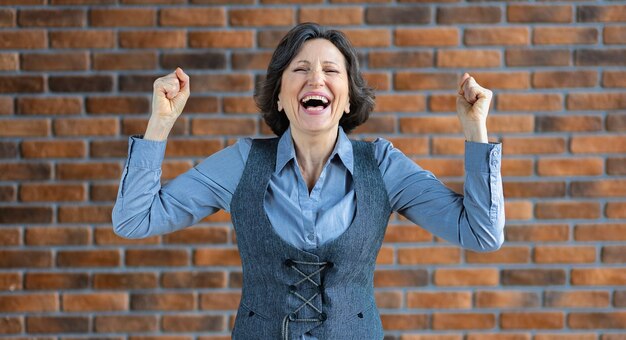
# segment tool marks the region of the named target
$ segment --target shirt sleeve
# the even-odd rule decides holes
[[[458,194],[448,188],[429,171],[425,170],[394,147],[389,141],[379,138],[374,143],[376,156],[387,190],[392,208],[413,222],[437,236],[462,247],[476,251],[496,251],[504,241],[503,231],[505,218],[504,211],[504,202],[500,169],[502,148],[500,143],[487,143],[465,142],[465,182],[463,195]]]
[[[221,209],[230,211],[230,202],[242,174],[251,144],[251,139],[246,138],[210,156],[191,169],[161,186],[161,169],[166,147],[166,141],[153,141],[143,139],[141,135],[129,136],[128,156],[121,178],[116,201],[112,213],[114,231],[117,235],[127,238],[139,238],[168,233],[193,225],[205,217]]]

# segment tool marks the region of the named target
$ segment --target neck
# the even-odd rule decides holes
[[[296,133],[292,130],[291,136],[293,140],[297,159],[302,174],[309,188],[312,189],[324,166],[335,146],[338,136],[338,130],[334,129],[326,133],[312,135]]]

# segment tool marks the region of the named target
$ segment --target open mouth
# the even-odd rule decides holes
[[[330,104],[329,99],[323,96],[317,95],[308,95],[302,98],[300,102],[306,111],[313,112],[318,112],[322,111],[327,108]]]

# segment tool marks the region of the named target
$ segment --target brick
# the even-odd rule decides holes
[[[93,70],[152,70],[157,68],[157,56],[155,52],[150,51],[146,52],[141,51],[139,52],[121,52],[93,53],[92,66]]]
[[[50,0],[50,4],[55,5],[84,5],[88,4],[101,5],[110,4],[114,4],[117,2],[114,0]]]
[[[101,228],[95,228],[95,244],[102,245],[137,245],[160,244],[160,237],[156,236],[148,237],[140,239],[127,239],[116,235],[111,227],[105,227]]]
[[[257,33],[257,37],[256,39],[258,43],[258,47],[265,48],[275,48],[283,37],[285,36],[288,31],[283,29],[268,29],[266,30],[262,30]]]
[[[253,84],[251,76],[248,74],[236,74],[219,74],[197,75],[193,77],[195,86],[191,89],[192,93],[197,92],[210,92],[214,91],[221,92],[241,92],[253,90]]]
[[[263,4],[319,4],[323,2],[323,0],[261,0],[262,5]]]
[[[403,304],[402,302],[403,298],[403,293],[400,291],[378,291],[380,292],[375,292],[375,296],[376,304],[378,308],[401,308]]]
[[[379,133],[377,134],[386,133],[391,133],[395,132],[396,118],[389,116],[375,116],[370,118],[363,124],[359,126],[352,132],[356,134],[367,133]]]
[[[8,228],[4,227],[2,231],[4,231],[0,235],[0,246],[16,246],[22,244],[22,238],[21,234],[20,229],[16,228]],[[4,287],[4,284],[0,283],[0,287]],[[0,282],[2,282],[2,279],[0,279]],[[0,278],[2,277],[0,274]]]
[[[120,265],[121,259],[119,251],[115,250],[91,250],[87,251],[58,251],[57,256],[56,263],[58,267],[116,267]]]
[[[537,202],[535,208],[535,212],[536,218],[543,219],[590,219],[595,219],[600,217],[600,204],[597,202],[576,202],[565,201],[561,202]]]
[[[159,11],[159,22],[160,26],[180,26],[184,27],[191,26],[224,26],[226,23],[226,14],[224,8],[210,8],[194,7],[192,8],[164,8]]]
[[[40,49],[48,47],[47,46],[46,30],[42,30],[24,29],[25,30],[13,31],[6,31],[0,32],[0,49]]]
[[[119,133],[118,120],[115,118],[80,118],[76,119],[56,119],[54,122],[53,129],[55,136],[107,136],[116,135]]]
[[[63,311],[70,312],[80,312],[103,311],[121,311],[128,310],[128,293],[93,293],[91,294],[63,294],[62,301]]]
[[[0,53],[0,70],[3,71],[17,71],[19,68],[19,58],[17,53]]]
[[[519,93],[514,94],[510,93],[500,93],[496,98],[497,110],[502,111],[559,111],[563,110],[563,97],[559,94],[541,94]]]
[[[424,329],[428,329],[428,316],[424,314],[382,314],[381,319],[384,330],[401,330]]]
[[[111,223],[111,217],[112,207],[107,205],[108,206],[60,206],[58,209],[58,221],[64,223],[85,223],[89,222],[94,223]]]
[[[178,4],[185,3],[185,0],[121,0],[122,5],[123,4],[138,4],[142,5],[151,4]]]
[[[536,45],[566,45],[589,44],[598,44],[598,32],[597,28],[591,27],[534,27],[533,34],[532,43]]]
[[[88,70],[88,53],[84,52],[83,53],[75,52],[73,53],[58,53],[36,54],[22,54],[20,63],[22,70],[31,71],[71,71]]]
[[[362,75],[367,85],[371,87],[376,91],[387,91],[391,89],[390,78],[389,74],[385,73],[373,72],[369,72],[367,73],[363,73]]]
[[[186,70],[191,69],[226,69],[226,57],[224,53],[216,52],[204,52],[202,53],[165,53],[161,56],[160,63],[161,67],[167,69],[175,69],[176,67],[180,67]],[[236,68],[234,64],[232,68]]]
[[[626,224],[613,223],[615,224],[608,223],[606,224],[577,224],[574,229],[574,239],[577,241],[622,241],[626,240]]]
[[[461,67],[466,68],[480,68],[501,67],[501,52],[498,50],[484,50],[472,49],[470,50],[438,50],[436,57],[436,67],[446,67],[457,68]]]
[[[41,5],[45,4],[45,0],[0,0],[0,5]]]
[[[20,137],[43,136],[48,136],[50,129],[50,120],[46,119],[22,119],[18,120],[4,120],[0,121],[0,137]]]
[[[596,254],[594,247],[578,246],[559,246],[555,247],[551,246],[538,246],[535,248],[533,260],[537,263],[590,263],[595,262]]]
[[[188,288],[198,289],[199,288],[226,288],[227,277],[225,272],[219,272],[211,271],[205,272],[194,271],[192,272],[167,272],[162,274],[161,279],[161,284],[163,288],[171,288],[175,289]],[[202,302],[203,307],[206,302]],[[203,297],[202,301],[204,301]]]
[[[373,6],[367,8],[365,12],[365,22],[370,25],[387,25],[391,24],[395,25],[408,24],[426,24],[431,22],[432,13],[430,7],[421,6],[405,7],[407,6],[397,7],[385,7]]]
[[[74,9],[22,9],[18,11],[17,21],[19,26],[26,27],[78,27],[86,25],[86,16],[84,10]]]
[[[89,273],[78,273],[74,272],[70,273],[36,272],[38,273],[26,273],[24,279],[24,289],[41,290],[59,290],[82,289],[88,288],[89,284]]]
[[[144,97],[100,97],[89,97],[86,101],[86,109],[87,113],[96,114],[105,114],[109,113],[120,114],[138,114],[149,113],[150,105],[148,98]]]
[[[0,165],[0,180],[38,180],[51,179],[52,171],[50,163],[4,163]]]
[[[580,70],[575,72],[565,71],[559,71],[537,72],[533,73],[532,78],[532,85],[536,88],[564,88],[587,87],[595,87],[598,82],[598,75],[596,71],[588,70]]]
[[[33,245],[37,246],[50,245],[86,245],[90,244],[90,230],[86,228],[80,228],[76,227],[66,228],[54,227],[56,228],[46,227],[32,227],[25,230],[25,241],[26,245]]]
[[[501,275],[502,281],[502,285],[507,286],[515,285],[530,286],[564,285],[566,276],[564,269],[503,269]]]
[[[17,99],[17,113],[25,115],[76,115],[82,113],[82,99],[77,97],[21,97]]]
[[[448,117],[423,117],[401,118],[399,122],[401,133],[407,133],[461,133],[461,128],[460,123],[457,117],[450,116]]]
[[[89,331],[89,317],[85,316],[28,316],[26,319],[26,329],[28,333],[85,333]]]
[[[456,89],[457,85],[457,75],[453,73],[429,73],[407,72],[396,72],[394,79],[394,88],[401,91],[408,90],[445,89]]]
[[[94,319],[94,328],[96,332],[101,333],[137,332],[153,332],[158,330],[158,323],[156,315],[112,315],[110,316],[96,316]]]
[[[214,113],[218,112],[218,97],[207,97],[197,96],[195,97],[190,97],[187,102],[185,108],[185,112],[190,113]],[[244,97],[236,97],[239,98],[245,98],[244,104],[248,100],[253,100],[248,96]],[[223,110],[227,113],[226,106],[224,102]],[[181,120],[180,116],[177,121]]]
[[[359,25],[363,24],[363,20],[364,12],[362,7],[337,7],[335,8],[301,8],[298,13],[298,20],[300,23],[305,22],[315,22],[321,25]]]
[[[7,313],[14,313],[53,312],[59,310],[59,305],[57,293],[52,293],[50,294],[40,294],[18,295],[0,295],[0,312]]]
[[[123,290],[144,289],[152,289],[157,287],[157,277],[156,273],[143,273],[134,272],[130,273],[97,273],[93,274],[93,289],[99,289],[112,290],[119,289]]]
[[[195,298],[193,293],[156,293],[154,294],[131,294],[130,306],[132,310],[155,310],[159,311],[166,310],[190,310],[195,309]]]
[[[626,291],[622,291],[615,291],[613,295],[614,297],[614,305],[617,307],[624,307],[626,304]],[[621,339],[617,339],[615,340],[619,340]]]
[[[487,124],[488,128],[491,133],[510,133],[529,132],[533,132],[535,124],[534,121],[534,117],[531,115],[490,115],[487,119]]]
[[[254,114],[259,112],[255,102],[252,98],[248,96],[242,97],[222,97],[222,107],[224,113],[250,113]]]
[[[425,158],[421,159],[419,158],[414,160],[421,166],[429,171],[433,172],[436,177],[442,177],[463,176],[464,172],[463,161],[460,159],[439,159]]]
[[[14,27],[16,23],[16,13],[15,9],[3,9],[1,10],[0,11],[0,27]]]
[[[565,196],[565,182],[506,182],[504,184],[504,191],[505,197],[512,198],[546,197],[561,197]]]
[[[540,297],[538,293],[525,291],[508,291],[479,291],[475,293],[475,306],[479,308],[527,308],[540,307]]]
[[[128,249],[125,257],[127,266],[185,266],[189,265],[189,255],[187,251],[182,249],[144,250]]]
[[[464,138],[448,137],[442,137],[434,136],[431,138],[432,150],[432,155],[464,155],[465,140]]]
[[[95,75],[91,76],[50,76],[48,80],[48,86],[52,92],[109,92],[113,90],[113,80],[111,76],[101,75]]]
[[[118,189],[118,185],[98,184],[91,184],[89,191],[90,192],[89,199],[90,201],[101,202],[113,202],[116,200]]]
[[[603,166],[604,160],[601,158],[581,157],[579,158],[540,158],[537,162],[537,174],[541,176],[586,176],[603,175]]]
[[[242,26],[246,27],[253,26],[289,26],[294,24],[294,12],[292,8],[262,8],[258,9],[231,9],[229,12],[229,23],[233,26]]]
[[[126,136],[133,135],[143,135],[147,129],[148,119],[142,118],[124,118],[122,122],[122,130],[121,134]],[[170,132],[170,136],[175,136],[184,135],[188,134],[187,124],[189,118],[183,117],[178,118],[171,131]],[[128,149],[127,146],[129,141],[126,139],[124,144],[117,145],[120,149],[116,152],[122,152],[123,156],[121,157],[126,157]],[[168,142],[168,149],[170,145]],[[184,108],[187,110],[187,107]]]
[[[65,163],[57,164],[56,171],[57,179],[64,180],[80,180],[103,179],[119,179],[122,172],[121,167],[119,163],[113,163],[101,162],[99,163]],[[77,213],[82,211],[65,210],[69,212]],[[98,213],[101,217],[106,212],[102,211]],[[83,211],[81,212],[94,213],[97,211]]]
[[[197,249],[194,253],[193,261],[195,265],[200,266],[236,266],[241,265],[241,260],[237,249],[212,249],[200,248],[202,249]]]
[[[38,93],[43,92],[44,81],[41,76],[2,76],[0,79],[0,93]]]
[[[437,286],[493,286],[498,285],[499,281],[498,272],[496,269],[484,268],[478,269],[435,269],[433,281]]]
[[[571,152],[576,153],[621,153],[626,152],[626,139],[624,136],[612,135],[604,136],[601,135],[597,136],[573,136],[570,143]]]
[[[50,46],[52,48],[58,49],[69,48],[114,48],[116,43],[115,31],[109,30],[65,30],[63,31],[57,31],[49,32]]]
[[[608,26],[603,28],[603,40],[605,44],[626,44],[626,39],[625,37],[626,33],[626,26]]]
[[[609,307],[609,300],[610,302],[609,292],[603,291],[546,291],[544,294],[544,307],[567,308],[594,308]]]
[[[626,6],[622,5],[603,5],[599,6],[589,5],[587,6],[578,6],[577,10],[577,17],[580,22],[621,22],[626,21]]]
[[[507,66],[568,66],[572,64],[571,51],[564,49],[532,49],[517,48],[513,49],[507,49],[505,52],[505,61]]]
[[[162,31],[151,30],[147,31],[122,31],[118,33],[119,41],[119,46],[123,48],[182,48],[186,47],[186,32],[182,30],[174,30]]]
[[[167,332],[206,332],[213,331],[213,332],[225,330],[226,322],[225,316],[220,315],[168,315],[163,316],[162,323],[163,330]]]
[[[193,120],[191,124],[191,133],[194,135],[250,135],[256,133],[256,118],[227,118],[217,119],[207,118],[208,119],[199,118]]]
[[[472,306],[472,295],[470,292],[462,291],[430,292],[407,291],[407,307],[410,308],[433,309],[470,309]]]
[[[226,243],[228,240],[228,228],[224,227],[191,227],[166,235],[163,238],[164,243],[173,244],[192,244],[196,243],[209,244],[213,244]]]
[[[497,23],[501,21],[501,11],[499,7],[491,6],[473,6],[469,7],[441,7],[437,9],[436,20],[438,24],[463,24],[486,23]]]
[[[484,313],[433,313],[432,318],[432,326],[434,330],[466,329],[489,329],[495,327],[496,323],[496,319],[494,314]]]
[[[575,181],[570,184],[570,192],[573,197],[617,197],[626,196],[626,180],[620,179],[613,180],[591,181]]]
[[[419,138],[409,137],[405,138],[401,137],[397,137],[395,138],[387,138],[392,143],[394,147],[402,151],[406,155],[424,155],[428,154],[428,138]]]
[[[4,317],[0,319],[0,334],[15,334],[22,333],[24,329],[23,318],[19,317]]]
[[[51,207],[22,206],[2,206],[0,209],[0,223],[9,223],[13,224],[24,223],[52,223],[53,213]]]
[[[162,164],[162,176],[161,178],[166,180],[173,179],[189,170],[193,167],[193,163],[190,161],[167,161]]]
[[[428,284],[428,272],[424,269],[420,269],[418,270],[376,270],[374,274],[374,285],[379,288],[386,287],[405,287],[424,286]]]
[[[576,50],[575,55],[575,66],[626,66],[626,49],[608,49],[606,48],[601,50],[586,49]]]
[[[421,112],[425,111],[425,107],[426,101],[424,95],[414,95],[378,94],[376,100],[376,105],[373,112]]]
[[[127,156],[128,148],[128,140],[115,141],[107,140],[105,141],[92,141],[89,149],[90,151],[90,157],[95,158],[100,158],[117,157],[124,158]],[[116,193],[113,194],[116,195]]]
[[[503,27],[498,29],[488,28],[466,28],[464,34],[464,44],[468,46],[501,45],[528,45],[530,40],[529,28],[525,27]]]
[[[624,93],[584,93],[568,94],[567,99],[567,106],[568,110],[607,110],[622,109],[626,108],[626,92]],[[601,102],[595,102],[597,101],[603,101]]]
[[[190,157],[196,156],[197,157],[205,157],[222,149],[222,143],[218,140],[208,140],[204,139],[190,140],[180,140],[172,139],[168,141],[165,157],[179,157],[183,156]]]
[[[151,8],[100,8],[92,8],[89,13],[89,22],[91,27],[137,27],[154,26],[156,23],[156,10]]]
[[[466,250],[465,251],[465,261],[468,263],[528,263],[530,259],[530,249],[527,247],[517,247],[510,246],[506,247],[503,247],[496,251],[487,253],[482,253]]]
[[[507,146],[503,150],[504,155],[524,154],[557,154],[566,152],[565,141],[562,137],[536,137],[532,138],[524,137],[506,137],[502,138],[502,144]]]
[[[507,5],[507,21],[511,23],[535,23],[539,22],[562,23],[569,23],[573,21],[572,6],[568,5],[542,5],[514,4]]]
[[[231,272],[229,275],[229,280],[228,278],[230,288],[242,288],[243,284],[242,282],[243,280],[243,276],[241,272]]]
[[[14,114],[15,110],[14,107],[13,98],[8,96],[0,96],[0,115],[10,115]]]
[[[536,119],[537,131],[570,131],[574,132],[585,131],[602,131],[602,116],[591,116],[573,115],[571,116],[537,116]]]
[[[402,248],[397,250],[398,258],[398,264],[401,265],[430,264],[449,264],[460,263],[460,249],[451,247],[429,247],[427,248]]]
[[[505,240],[513,242],[558,242],[567,241],[569,238],[569,228],[567,224],[536,224],[532,225],[507,225],[505,229]]]
[[[369,55],[368,65],[372,68],[405,68],[428,67],[433,66],[433,53],[429,51],[401,52],[393,52],[384,51],[380,52],[370,52]]]
[[[532,219],[533,215],[533,209],[531,201],[505,201],[505,206],[506,216],[507,220],[527,220]]]
[[[507,312],[501,314],[500,325],[503,329],[562,329],[565,325],[564,312]]]
[[[16,191],[15,187],[11,186],[0,186],[0,202],[16,201]]]
[[[386,47],[391,45],[391,35],[389,30],[385,29],[347,29],[343,31],[350,41],[354,47],[358,48],[361,47]]]
[[[573,312],[568,314],[567,323],[569,328],[578,329],[622,329],[626,328],[626,312],[608,312],[582,313]]]
[[[271,58],[271,52],[234,52],[231,57],[231,64],[233,69],[240,70],[266,70]]]
[[[189,47],[194,48],[252,48],[254,45],[254,31],[248,30],[236,31],[216,31],[202,32],[200,31],[188,33]]]
[[[536,340],[596,340],[596,334],[583,334],[579,333],[565,334],[553,334],[545,333],[541,334],[537,333],[534,338]],[[604,340],[608,340],[606,339],[602,338]]]
[[[407,242],[411,243],[416,242],[428,242],[432,241],[433,235],[424,229],[414,225],[392,225],[394,226],[389,226],[385,234],[384,243],[402,243]]]
[[[24,141],[21,145],[21,153],[24,158],[80,158],[85,157],[86,150],[84,141],[72,141],[59,140],[55,141]]]
[[[394,43],[398,46],[432,46],[436,47],[451,46],[459,46],[460,37],[459,30],[454,27],[438,27],[436,28],[399,28],[394,31]]]
[[[606,217],[611,218],[626,218],[626,202],[607,202],[605,210],[605,213]]]
[[[604,71],[602,77],[602,87],[626,87],[626,72],[618,71]]]
[[[0,250],[0,268],[41,268],[50,267],[52,263],[52,257],[50,251],[22,250]]]

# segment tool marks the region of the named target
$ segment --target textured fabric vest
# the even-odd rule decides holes
[[[264,196],[275,167],[278,138],[254,140],[243,174],[231,202],[231,214],[243,267],[243,279],[242,296],[233,331],[233,340],[262,339],[298,339],[307,332],[321,340],[348,339],[383,339],[383,332],[379,314],[374,301],[373,278],[376,259],[381,246],[391,210],[386,189],[374,155],[372,143],[352,141],[354,160],[353,180],[357,203],[356,215],[348,229],[337,238],[324,244],[313,251],[300,250],[283,240],[274,230],[264,210]]]

